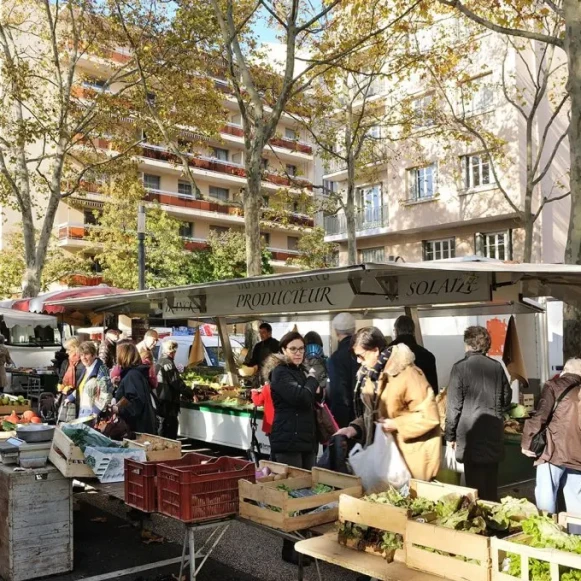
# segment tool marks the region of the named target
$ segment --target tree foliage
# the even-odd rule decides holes
[[[247,273],[244,233],[236,230],[231,230],[224,233],[210,233],[208,240],[208,248],[194,253],[191,269],[192,277],[192,282],[199,283],[246,277]],[[261,247],[262,274],[272,274],[273,270],[270,263],[271,255],[263,243]]]
[[[97,216],[98,224],[92,228],[89,237],[94,244],[95,260],[101,265],[104,281],[109,284],[123,288],[138,289],[138,261],[137,224],[138,208],[142,201],[144,194],[143,186],[136,175],[129,175],[122,179],[115,179],[102,191],[108,198],[102,210]],[[185,250],[184,241],[180,234],[180,223],[163,210],[156,202],[147,206],[146,215],[145,258],[146,270],[146,288],[157,288],[182,285],[191,283],[191,253]]]
[[[39,289],[43,291],[49,290],[50,285],[57,283],[67,284],[73,275],[90,273],[90,263],[81,256],[64,252],[58,245],[58,241],[55,237],[51,237]],[[24,272],[26,267],[24,249],[24,240],[21,232],[13,232],[7,245],[0,253],[0,296],[5,297],[20,296]]]
[[[331,268],[337,265],[338,248],[336,244],[325,242],[325,230],[321,227],[315,227],[309,232],[303,234],[299,240],[298,245],[298,249],[301,255],[288,261],[291,264],[306,270]]]

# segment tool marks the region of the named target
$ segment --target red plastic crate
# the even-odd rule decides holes
[[[229,457],[222,457],[210,464],[194,466],[188,468],[178,467],[162,464],[158,466],[157,478],[158,512],[185,522],[198,522],[217,519],[237,514],[239,509],[238,480],[245,479],[254,483],[256,476],[254,463]]]
[[[192,466],[201,464],[206,461],[212,461],[217,459],[214,457],[191,452],[186,454],[179,459],[173,460],[146,462],[141,462],[129,459],[125,459],[125,483],[124,487],[125,493],[125,503],[129,506],[136,508],[144,512],[155,512],[157,508],[157,496],[156,489],[157,467],[162,463],[174,466]]]

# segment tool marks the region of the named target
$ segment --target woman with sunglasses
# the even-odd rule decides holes
[[[304,365],[305,351],[305,343],[303,337],[297,332],[289,332],[280,340],[280,348],[283,356],[278,358],[278,365],[271,371],[271,391],[275,412],[274,421],[271,434],[271,450],[276,461],[296,467],[310,470],[314,465],[318,446],[314,408],[315,399],[322,396],[315,370],[307,370]]]
[[[428,481],[435,477],[439,469],[441,452],[440,419],[433,391],[422,371],[414,364],[415,356],[407,345],[400,344],[389,347],[383,334],[375,327],[368,327],[359,330],[353,338],[352,347],[355,355],[362,366],[358,376],[354,404],[357,418],[346,428],[342,428],[338,433],[361,443],[366,447],[373,442],[376,424],[380,424],[384,432],[392,434],[413,478]]]

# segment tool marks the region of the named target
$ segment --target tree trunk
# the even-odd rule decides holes
[[[524,245],[524,249],[523,253],[522,262],[527,263],[532,262],[532,251],[534,235],[534,225],[529,213],[529,217],[525,217],[524,230],[525,234]]]
[[[262,273],[262,243],[260,235],[260,219],[262,202],[261,185],[262,172],[261,167],[261,154],[253,152],[246,164],[247,182],[246,192],[244,196],[245,228],[247,276],[260,276]]]
[[[358,263],[357,254],[356,224],[355,215],[356,211],[355,204],[355,190],[354,179],[350,176],[348,176],[347,192],[345,209],[347,236],[347,241],[348,257],[347,264],[350,266]],[[348,169],[348,173],[351,174],[351,170]]]
[[[571,102],[571,121],[569,130],[570,168],[571,212],[565,258],[566,263],[580,265],[581,261],[581,2],[577,0],[564,0],[563,5],[564,17],[566,24],[565,49],[568,56],[569,72],[568,86]],[[581,357],[581,311],[572,305],[565,305],[564,312],[564,358]]]

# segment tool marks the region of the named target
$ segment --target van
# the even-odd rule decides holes
[[[154,355],[156,362],[161,354],[161,345],[168,341],[175,341],[178,345],[178,349],[174,360],[177,366],[187,367],[191,349],[193,345],[194,335],[175,335],[162,338],[154,349]],[[200,365],[215,367],[225,367],[225,362],[223,357],[222,346],[219,337],[211,336],[201,336],[202,342],[204,349],[205,359]],[[231,339],[231,345],[235,358],[239,355],[242,349],[242,345],[234,339]]]

